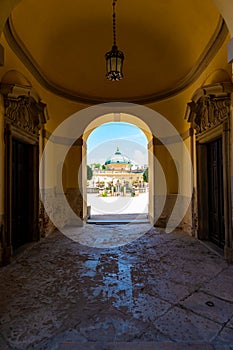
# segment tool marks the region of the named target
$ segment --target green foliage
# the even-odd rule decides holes
[[[102,165],[102,170],[106,170],[106,166],[104,165]]]
[[[101,165],[100,163],[94,163],[94,168],[99,169],[100,169]]]
[[[102,197],[107,197],[107,192],[105,191],[102,192]]]
[[[88,164],[87,167],[87,180],[91,180],[93,176],[93,172],[90,166]]]
[[[143,173],[143,178],[144,182],[147,182],[148,184],[148,169],[147,167]]]

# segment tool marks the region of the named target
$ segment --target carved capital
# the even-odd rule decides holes
[[[32,97],[28,96],[21,96],[17,98],[5,97],[4,99],[5,115],[5,119],[9,122],[14,126],[34,136],[38,136],[39,130],[42,124],[46,122],[45,109],[45,105],[40,102],[36,102]]]
[[[45,124],[48,119],[46,105],[42,103],[36,91],[30,86],[27,86],[15,84],[0,83],[0,93],[2,94],[4,101],[4,112],[5,120],[12,125],[21,130],[34,137],[39,135],[39,130],[43,124]]]
[[[192,123],[193,128],[196,130],[196,134],[199,134],[219,125],[229,118],[230,116],[231,100],[229,96],[220,97],[216,97],[209,95],[203,96],[196,102],[192,101],[192,104],[189,104],[190,112],[189,116],[188,121]]]

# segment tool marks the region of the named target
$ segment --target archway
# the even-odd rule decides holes
[[[137,117],[127,114],[113,113],[106,116],[102,116],[93,121],[86,129],[83,136],[85,147],[82,164],[84,173],[87,166],[92,167],[93,175],[92,181],[88,183],[87,192],[83,189],[85,194],[83,211],[88,212],[87,215],[91,222],[105,218],[105,222],[112,222],[117,220],[122,223],[126,223],[136,219],[144,222],[148,220],[148,213],[152,218],[152,191],[148,191],[149,187],[147,181],[144,181],[143,174],[148,167],[150,169],[149,173],[152,180],[153,176],[153,156],[149,157],[149,147],[153,140],[153,136],[147,125]],[[108,136],[103,136],[100,134],[104,127],[108,132]],[[99,141],[94,141],[93,133],[97,135],[99,129]],[[138,142],[134,140],[138,136]],[[85,187],[85,181],[83,181],[83,187]],[[92,148],[95,143],[95,150]]]
[[[86,156],[86,140],[91,131],[100,124],[112,120],[120,119],[124,121],[134,123],[143,130],[150,135],[148,148],[150,172],[149,183],[150,192],[149,201],[149,216],[151,223],[155,224],[163,211],[164,207],[169,209],[163,216],[163,223],[168,233],[180,224],[190,206],[190,202],[192,194],[192,166],[189,152],[180,134],[168,120],[160,114],[149,108],[144,106],[128,103],[117,103],[108,103],[92,106],[75,113],[60,124],[50,137],[45,147],[41,161],[40,172],[40,189],[44,194],[44,203],[46,211],[51,212],[50,217],[56,227],[62,230],[65,223],[71,222],[76,225],[83,225],[83,219],[87,218],[86,190],[83,184],[87,181],[86,167],[81,166]],[[67,198],[65,193],[59,193],[59,202],[45,193],[49,185],[49,174],[52,173],[54,168],[59,170],[58,164],[65,161],[67,158],[68,172],[67,177],[73,180],[68,185],[72,191],[72,194],[80,190],[84,190],[79,201],[80,207],[75,206],[75,211]],[[177,180],[177,193],[167,193],[167,186],[173,175],[168,168],[170,159],[174,160]],[[81,179],[79,183],[76,174],[77,167],[81,167]],[[50,154],[54,154],[52,162],[46,162],[46,157]],[[56,181],[62,178],[58,173]],[[64,220],[61,220],[61,213],[64,214]],[[156,172],[156,182],[155,179],[155,170]]]

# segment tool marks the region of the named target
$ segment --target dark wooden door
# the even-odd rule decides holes
[[[14,138],[12,141],[12,208],[12,245],[15,250],[24,244],[30,242],[31,230],[30,219],[33,208],[33,204],[31,201],[31,195],[30,197],[32,183],[31,178],[33,175],[30,171],[32,158],[31,145],[20,141]]]
[[[207,146],[207,154],[208,160],[207,164],[208,166],[208,184],[209,218],[209,239],[217,245],[223,248],[225,239],[224,216],[224,209],[223,186],[223,172],[222,149],[222,139],[221,138],[209,143]]]

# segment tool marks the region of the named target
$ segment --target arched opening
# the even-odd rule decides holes
[[[151,132],[147,125],[137,117],[128,114],[120,113],[113,113],[96,118],[86,129],[83,135],[84,144],[83,153],[83,173],[86,171],[87,165],[92,172],[92,178],[83,182],[83,187],[84,201],[84,205],[83,212],[86,212],[89,222],[118,222],[125,223],[136,220],[142,222],[148,221],[148,217],[152,216],[152,191],[149,191],[149,187],[148,178],[153,176],[153,156],[149,157],[149,150],[153,137]],[[146,180],[146,169],[149,169],[149,175]]]
[[[89,172],[87,180],[87,203],[89,210],[90,221],[107,219],[112,220],[121,218],[122,223],[136,218],[142,220],[148,220],[148,176],[146,176],[148,171],[148,139],[142,130],[133,124],[120,121],[116,121],[103,124],[92,131],[87,139],[87,161],[86,161]]]

